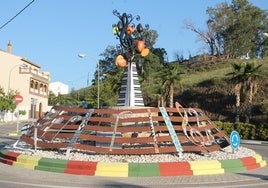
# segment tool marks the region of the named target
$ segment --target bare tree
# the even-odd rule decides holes
[[[218,57],[221,53],[220,52],[220,48],[217,41],[216,34],[213,30],[209,23],[207,23],[207,30],[202,30],[198,28],[192,23],[188,22],[190,21],[185,21],[184,24],[184,28],[192,31],[198,35],[198,40],[205,43],[208,47],[209,53],[211,55],[218,55]]]
[[[182,63],[184,59],[183,52],[184,51],[176,51],[174,54],[174,56],[175,60],[179,62],[180,63]]]

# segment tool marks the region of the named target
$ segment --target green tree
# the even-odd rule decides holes
[[[155,55],[159,57],[160,63],[160,64],[164,65],[167,60],[167,53],[165,49],[163,48],[153,48],[155,49],[151,49],[151,52]]]
[[[139,75],[141,83],[142,90],[143,92],[145,105],[158,106],[162,105],[163,107],[164,105],[164,92],[160,85],[158,84],[162,81],[159,78],[159,72],[161,72],[164,68],[165,70],[164,62],[161,62],[161,58],[163,61],[166,54],[166,52],[164,48],[160,48],[155,51],[150,52],[148,56],[141,58],[139,63],[138,64]]]
[[[4,89],[0,87],[0,111],[9,111],[14,112],[17,106],[18,105],[14,102],[13,98],[14,100],[14,98],[17,93],[12,91],[10,91],[8,95],[5,94]]]
[[[179,68],[179,64],[177,63],[173,63],[175,64],[167,64],[167,65],[159,74],[159,78],[161,79],[162,83],[163,90],[161,91],[165,91],[162,93],[164,93],[168,96],[169,100],[169,107],[173,107],[174,89],[175,86],[180,83],[181,78],[181,74],[183,74],[183,73]]]
[[[56,96],[53,92],[49,91],[48,104],[48,105],[53,106],[57,104],[56,97]]]
[[[265,99],[263,102],[263,103],[260,110],[262,111],[262,112],[266,117],[268,120],[268,99]]]
[[[146,47],[150,49],[152,49],[156,42],[158,38],[158,34],[156,30],[153,30],[145,28],[143,30],[143,38],[146,44]],[[140,38],[138,35],[139,35],[138,33],[134,33],[135,37]]]
[[[99,60],[100,66],[100,75],[104,75],[117,68],[114,62],[117,55],[122,53],[123,52],[119,49],[111,45],[107,46],[104,52],[99,55],[102,57],[100,61]],[[95,74],[97,77],[97,72]]]
[[[251,111],[253,99],[254,94],[256,94],[258,86],[257,82],[260,77],[261,79],[262,75],[262,74],[260,69],[262,65],[262,64],[257,65],[255,62],[237,62],[231,64],[233,69],[233,71],[226,74],[227,76],[231,76],[231,80],[235,85],[234,90],[235,88],[236,102],[236,122],[239,122],[239,117],[241,112],[240,103],[241,91],[242,87],[245,93],[248,88],[249,92],[248,99],[245,112],[246,120],[247,124],[249,121],[249,116],[251,115]]]
[[[239,122],[240,120],[240,97],[243,80],[242,71],[242,64],[237,62],[233,62],[235,63],[231,63],[232,67],[232,72],[227,73],[226,76],[231,76],[230,82],[231,81],[235,86],[234,85],[234,90],[236,98],[236,105],[235,103],[236,109],[236,115],[235,122]]]
[[[100,105],[101,107],[106,106],[116,106],[119,94],[121,83],[122,78],[124,69],[122,68],[121,68],[114,74],[107,74],[105,80],[101,83],[100,88]]]
[[[245,114],[246,116],[246,123],[249,123],[249,117],[251,116],[251,112],[253,100],[254,95],[257,93],[258,84],[258,80],[262,77],[262,73],[260,68],[262,67],[262,64],[257,65],[256,62],[248,62],[244,64],[243,71],[242,76],[243,74],[243,80],[246,86],[249,90],[249,96]]]
[[[240,57],[250,52],[250,57],[259,57],[263,55],[267,49],[263,48],[267,44],[267,40],[264,39],[263,34],[267,29],[268,27],[267,11],[264,11],[259,8],[252,5],[246,0],[233,0],[229,6],[226,2],[220,4],[215,8],[208,8],[207,11],[209,18],[207,22],[215,33],[215,38],[218,45],[221,49],[221,54],[227,54],[233,57]]]

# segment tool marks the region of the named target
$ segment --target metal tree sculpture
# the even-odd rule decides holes
[[[126,67],[121,87],[118,101],[117,106],[144,106],[144,104],[137,73],[136,63],[132,61],[135,55],[139,53],[142,57],[149,55],[149,50],[146,46],[143,33],[143,27],[140,22],[135,29],[135,23],[132,23],[133,20],[139,21],[141,16],[133,16],[130,14],[123,13],[122,16],[117,10],[113,10],[113,14],[119,18],[119,22],[113,25],[113,34],[119,39],[120,43],[121,53],[116,57],[115,62],[116,66],[121,67]],[[146,29],[150,28],[148,24],[144,26]]]
[[[149,49],[147,49],[145,43],[143,33],[144,30],[142,25],[140,22],[137,26],[135,30],[135,24],[131,22],[134,20],[138,21],[140,20],[140,16],[132,16],[132,14],[128,14],[124,13],[121,16],[120,14],[117,10],[113,10],[113,14],[118,17],[120,21],[116,24],[113,25],[113,31],[114,35],[116,35],[120,42],[121,46],[125,51],[124,52],[124,56],[130,63],[132,59],[133,59],[135,54],[140,54],[143,56],[147,56],[149,52]],[[144,27],[148,30],[149,29],[149,25],[147,23]]]

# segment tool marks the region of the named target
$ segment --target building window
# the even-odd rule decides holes
[[[30,90],[32,93],[39,94],[45,96],[49,95],[48,94],[47,91],[48,93],[48,86],[46,84],[39,81],[33,80],[33,78],[30,82]]]
[[[35,82],[35,89],[38,90],[38,82]]]
[[[31,80],[30,87],[32,89],[34,89],[34,82],[35,81]]]
[[[47,85],[44,85],[44,92],[48,93],[47,92],[48,88],[47,90]]]

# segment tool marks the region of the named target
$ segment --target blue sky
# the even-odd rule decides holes
[[[214,7],[225,0],[95,0],[35,0],[32,4],[11,22],[0,30],[0,49],[6,50],[6,46],[9,41],[14,45],[12,52],[16,55],[27,58],[32,61],[41,66],[41,71],[47,71],[51,73],[51,82],[59,81],[69,85],[69,87],[78,89],[87,85],[87,77],[91,80],[96,69],[96,62],[100,57],[99,55],[105,50],[108,45],[117,45],[119,42],[112,33],[112,24],[117,23],[119,19],[111,13],[115,9],[122,13],[137,15],[141,17],[140,23],[150,25],[150,29],[154,29],[158,32],[159,36],[155,47],[165,48],[168,54],[168,58],[170,61],[174,60],[174,53],[179,52],[183,52],[187,58],[189,54],[196,55],[200,53],[201,43],[197,42],[197,36],[192,32],[183,28],[185,20],[192,22],[199,28],[204,28],[207,18],[206,11],[207,7]],[[0,27],[27,5],[33,0],[1,0],[0,11]],[[252,4],[259,7],[263,10],[268,10],[268,0],[249,0]],[[78,53],[84,53],[88,55],[85,59],[78,58]],[[226,1],[230,4],[231,0]]]

